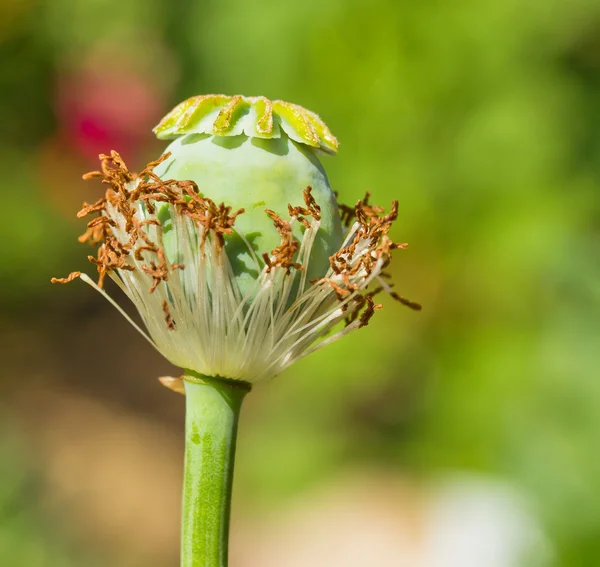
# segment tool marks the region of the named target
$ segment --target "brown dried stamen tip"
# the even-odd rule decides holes
[[[168,279],[169,271],[184,268],[183,264],[169,265],[164,250],[160,245],[162,229],[159,219],[151,218],[140,222],[136,217],[139,206],[143,204],[149,214],[156,214],[156,203],[169,203],[180,215],[189,217],[198,227],[202,227],[200,243],[201,249],[210,234],[220,246],[224,245],[224,235],[231,234],[236,217],[243,212],[243,208],[232,214],[231,209],[223,204],[217,206],[213,201],[200,195],[196,184],[192,181],[161,180],[153,171],[155,167],[169,157],[168,153],[147,165],[139,174],[131,173],[118,153],[113,151],[110,155],[100,155],[101,170],[85,174],[84,179],[100,179],[108,186],[103,197],[91,205],[86,203],[78,214],[80,218],[92,214],[98,215],[88,223],[86,232],[80,237],[80,241],[99,246],[96,258],[90,257],[90,261],[97,265],[99,276],[98,286],[102,286],[106,274],[118,269],[135,270],[129,258],[132,253],[139,263],[148,257],[147,262],[137,268],[152,277],[151,293],[163,281]],[[150,237],[147,226],[157,226],[158,241],[154,242]],[[114,232],[118,224],[121,233],[125,232],[129,239],[125,242],[115,236]]]
[[[273,264],[271,263],[271,259],[268,253],[267,254],[266,252],[262,254],[262,257],[267,267],[267,271],[270,272],[273,267]]]
[[[150,293],[153,293],[161,282],[168,280],[168,267],[162,249],[159,249],[157,253],[159,258],[158,263],[151,261],[148,266],[145,264],[141,266],[142,271],[153,278],[153,283],[149,290]]]
[[[422,311],[422,305],[419,304],[401,296],[395,292],[391,292],[390,294],[392,298],[399,302],[403,305],[413,310],[418,311]]]
[[[293,236],[291,226],[289,222],[282,219],[273,210],[266,209],[266,213],[273,221],[275,227],[281,237],[280,245],[271,251],[271,258],[264,252],[263,257],[269,273],[274,266],[285,268],[288,275],[293,267],[298,270],[302,269],[302,265],[292,261],[299,247],[297,240]]]
[[[340,273],[344,271],[354,274],[363,269],[370,274],[376,261],[382,259],[384,268],[389,262],[391,250],[400,246],[393,242],[386,236],[393,222],[397,218],[398,201],[393,201],[391,213],[380,216],[383,212],[383,208],[374,206],[368,204],[369,194],[367,193],[364,200],[358,201],[354,210],[358,226],[353,239],[350,244],[330,257],[330,264],[335,273]],[[370,254],[363,254],[350,270],[346,257],[352,257],[360,240],[367,240],[377,248]]]
[[[295,217],[300,222],[307,228],[310,228],[310,222],[304,217],[311,217],[317,221],[321,219],[320,213],[321,209],[312,195],[312,186],[307,186],[303,193],[303,195],[306,207],[297,206],[295,207],[288,203],[288,211],[291,217]]]
[[[365,196],[362,200],[358,202],[357,206],[360,206],[360,208],[367,216],[374,217],[378,217],[379,215],[384,213],[384,209],[379,206],[371,205],[369,202],[371,195],[371,191],[366,191]],[[393,202],[397,205],[396,201]]]
[[[102,198],[97,201],[91,205],[85,202],[84,202],[81,210],[77,214],[77,218],[82,218],[92,213],[96,212],[100,213],[104,208],[105,200],[106,199]]]
[[[81,276],[81,272],[77,271],[74,271],[69,274],[66,278],[54,278],[56,277],[51,278],[51,283],[55,284],[57,283],[64,284],[69,283],[75,279]]]
[[[340,215],[340,219],[343,226],[348,227],[351,225],[355,217],[354,207],[351,207],[347,205],[340,203],[338,198],[340,194],[336,191],[334,191],[334,195],[338,204],[338,210]]]
[[[346,227],[350,226],[354,220],[356,216],[354,207],[351,207],[340,203],[338,206],[339,211],[342,225]]]
[[[366,300],[367,306],[360,317],[359,329],[367,325],[374,314],[376,310],[380,310],[383,306],[380,304],[375,304],[373,300],[371,295],[366,296]]]
[[[237,216],[244,212],[243,208],[233,213],[231,212],[232,208],[222,203],[218,206],[209,198],[200,196],[196,184],[190,181],[176,182],[179,186],[183,196],[189,197],[189,201],[182,198],[171,201],[178,213],[189,217],[204,228],[204,232],[201,241],[201,247],[205,246],[206,238],[210,232],[217,238],[217,243],[222,246],[224,243],[224,235],[231,234]]]
[[[340,302],[347,298],[351,293],[351,291],[347,289],[336,283],[333,279],[329,278],[323,278],[319,283],[326,283],[331,287],[335,294],[337,298]],[[343,312],[347,309],[348,305],[346,303],[342,308]],[[363,296],[357,296],[361,298]]]
[[[329,283],[339,300],[344,300],[353,292],[358,291],[350,283],[350,277],[363,272],[368,276],[372,274],[374,269],[384,270],[390,264],[392,251],[396,249],[403,249],[407,247],[407,243],[395,243],[388,236],[392,223],[396,220],[398,212],[398,201],[393,201],[391,210],[388,214],[384,214],[384,208],[369,204],[370,194],[368,191],[363,200],[359,200],[352,211],[347,207],[341,206],[342,216],[349,223],[355,217],[356,223],[352,239],[348,245],[330,257],[330,265],[336,276],[336,281],[324,279],[323,282]],[[346,324],[350,324],[357,319],[360,309],[368,302],[366,310],[362,313],[360,326],[365,326],[375,310],[382,306],[372,304],[372,297],[383,290],[379,288],[363,296],[358,295],[351,298],[354,308],[346,320]],[[420,310],[420,305],[405,298],[390,290],[392,286],[384,283],[384,289],[395,299],[411,309]],[[356,258],[357,247],[364,241],[370,242],[369,253],[362,253]],[[383,279],[390,278],[388,273],[381,271],[379,276]],[[341,284],[338,277],[342,279]]]
[[[162,308],[165,315],[165,319],[167,326],[169,330],[175,330],[175,324],[170,313],[168,304],[166,300],[163,300],[162,304]]]

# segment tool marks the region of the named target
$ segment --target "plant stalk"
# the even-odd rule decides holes
[[[187,370],[184,375],[186,398],[185,442],[185,455],[182,512],[181,567],[227,567],[230,509],[237,429],[239,414],[243,399],[251,387],[248,383],[203,376]]]

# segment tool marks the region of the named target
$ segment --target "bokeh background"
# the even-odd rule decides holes
[[[233,511],[232,564],[239,567],[356,566],[460,567],[585,566],[600,565],[600,3],[596,0],[505,0],[496,3],[471,0],[254,0],[2,0],[0,7],[0,308],[0,565],[8,567],[177,566],[183,399],[159,386],[156,377],[175,373],[98,294],[80,283],[50,287],[49,278],[87,267],[87,249],[76,241],[84,226],[73,216],[83,200],[91,201],[101,190],[98,184],[81,181],[81,173],[96,168],[98,154],[115,148],[135,170],[163,151],[149,130],[176,102],[198,93],[257,94],[293,101],[318,112],[341,141],[340,154],[323,162],[342,200],[352,204],[370,188],[381,205],[400,200],[400,218],[393,236],[411,246],[397,255],[393,270],[400,292],[425,306],[416,314],[389,300],[370,326],[305,360],[249,396],[242,416]]]

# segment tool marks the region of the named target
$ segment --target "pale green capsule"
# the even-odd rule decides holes
[[[321,209],[321,219],[317,238],[313,245],[307,272],[309,280],[322,277],[329,267],[329,257],[339,249],[342,241],[342,228],[337,203],[326,174],[317,156],[319,152],[335,153],[338,143],[323,123],[316,115],[296,105],[279,101],[272,102],[262,97],[208,95],[189,99],[170,112],[154,130],[159,138],[176,138],[165,150],[171,155],[154,170],[161,179],[192,180],[198,185],[200,193],[218,203],[224,202],[235,210],[242,208],[246,211],[236,219],[235,228],[253,248],[252,254],[243,239],[235,234],[226,238],[226,248],[242,294],[248,290],[262,269],[262,253],[269,253],[279,245],[280,237],[264,209],[271,209],[284,218],[288,218],[288,205],[304,206],[303,191],[310,185],[315,200]],[[175,235],[169,232],[169,209],[166,205],[158,212],[164,227],[166,252],[171,261],[177,261]],[[296,238],[301,239],[303,226],[298,222],[293,229]]]

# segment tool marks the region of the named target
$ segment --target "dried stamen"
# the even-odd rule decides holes
[[[107,186],[103,196],[92,204],[84,203],[78,218],[91,217],[80,240],[97,247],[97,255],[88,257],[99,273],[97,285],[84,274],[74,272],[65,278],[52,278],[53,283],[68,283],[79,276],[109,299],[148,340],[174,364],[206,375],[253,381],[279,373],[294,361],[368,323],[381,304],[375,303],[374,297],[384,291],[410,309],[421,309],[419,305],[395,293],[385,271],[394,250],[407,247],[390,239],[389,231],[398,214],[398,202],[394,201],[389,213],[370,203],[369,193],[353,207],[340,207],[341,218],[349,227],[343,245],[330,259],[330,269],[321,278],[308,282],[304,266],[308,265],[320,229],[321,211],[308,186],[303,192],[304,206],[288,206],[289,221],[270,209],[265,210],[280,237],[280,245],[262,255],[264,263],[254,281],[252,291],[245,295],[241,293],[236,274],[224,247],[226,237],[232,234],[237,216],[244,212],[202,196],[193,181],[162,180],[152,170],[169,155],[149,164],[140,174],[130,173],[119,154],[101,155],[101,170],[84,175],[85,179],[99,179]],[[148,337],[101,288],[108,274],[136,305],[149,331]],[[300,242],[294,236],[292,229],[296,221],[304,225]],[[174,379],[165,379],[168,385],[179,391],[181,385]],[[347,326],[335,332],[334,327],[344,320]]]
[[[81,276],[81,272],[75,271],[69,274],[66,278],[57,278],[55,277],[51,278],[51,283],[55,284],[57,283],[64,284],[69,283],[75,279],[80,277]]]
[[[299,247],[299,242],[293,237],[290,223],[282,219],[272,210],[267,209],[265,212],[273,221],[275,227],[281,237],[280,245],[271,251],[271,257],[267,263],[267,271],[270,271],[273,267],[277,266],[285,269],[288,275],[293,267],[298,270],[302,269],[302,265],[292,261]]]
[[[165,319],[166,323],[168,329],[172,331],[176,328],[169,309],[168,302],[164,299],[162,303],[162,308],[165,315]]]
[[[321,210],[311,193],[313,187],[307,186],[303,193],[303,195],[306,207],[302,207],[298,206],[294,207],[290,204],[288,204],[288,210],[290,217],[294,217],[307,228],[310,228],[310,222],[304,217],[311,217],[316,220],[322,219],[320,214]]]

